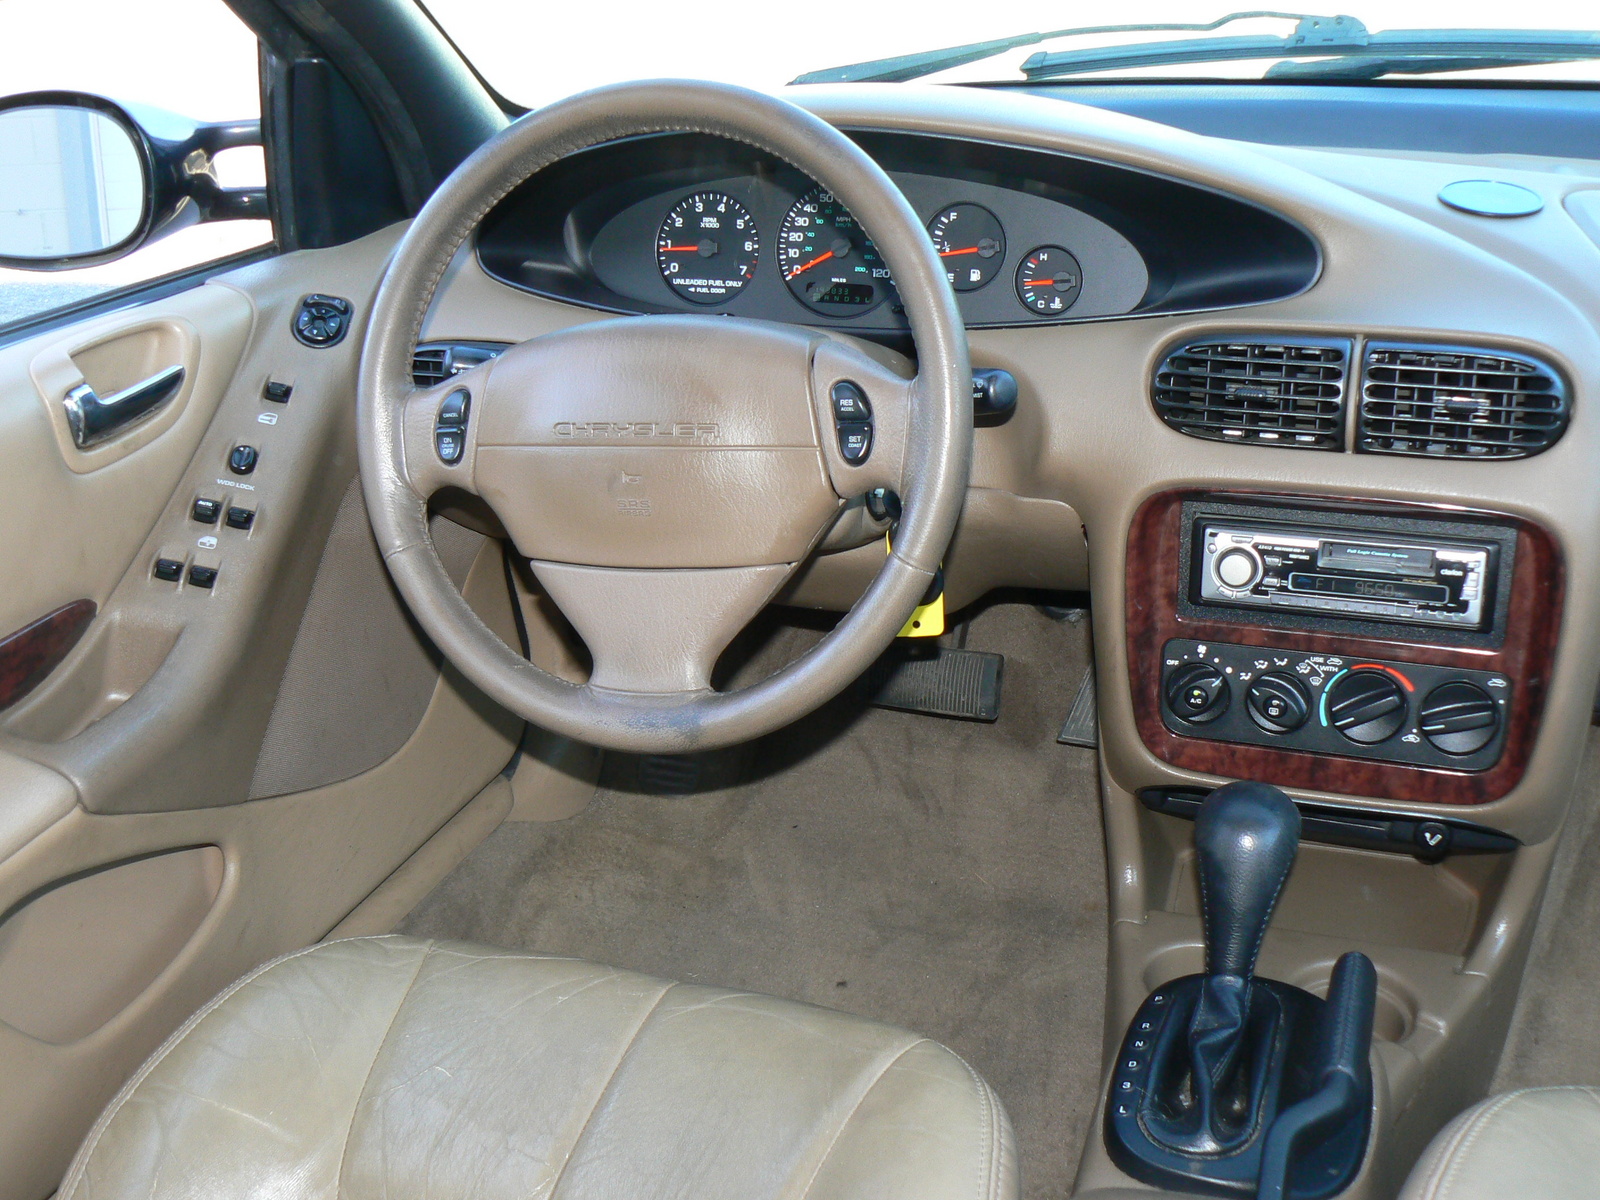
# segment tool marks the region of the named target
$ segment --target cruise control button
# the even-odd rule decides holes
[[[153,569],[154,578],[168,582],[176,582],[181,579],[184,565],[182,561],[164,558],[158,558],[155,562]]]
[[[440,405],[436,425],[441,428],[463,429],[466,425],[470,408],[470,394],[463,388],[451,392]]]
[[[862,389],[852,381],[844,380],[834,384],[831,390],[831,400],[836,421],[842,423],[855,423],[871,421],[871,410],[870,405]]]
[[[216,523],[222,511],[222,504],[220,500],[202,497],[197,497],[193,502],[191,510],[191,518],[196,522],[208,525],[212,525]]]
[[[251,474],[256,468],[259,457],[259,452],[255,447],[245,444],[239,444],[234,447],[230,453],[228,463],[229,468],[234,474],[243,475]]]
[[[247,530],[251,528],[255,515],[255,510],[241,507],[230,507],[227,511],[225,524],[229,527],[240,530]]]
[[[436,452],[441,461],[448,465],[453,465],[459,462],[464,452],[464,436],[461,432],[452,430],[438,430],[435,435]]]
[[[842,456],[850,465],[859,465],[867,459],[870,453],[872,438],[872,426],[868,424],[839,424],[838,429],[839,448]]]
[[[189,568],[188,581],[190,585],[202,588],[209,589],[213,587],[218,574],[217,568],[194,565]]]

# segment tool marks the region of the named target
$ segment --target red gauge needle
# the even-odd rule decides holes
[[[672,246],[668,246],[660,247],[661,252],[666,252],[670,253],[675,252],[680,253],[697,252],[699,248],[698,245],[694,245]]]
[[[978,253],[981,248],[977,246],[953,250],[948,250],[939,252],[939,257],[945,257],[956,256],[974,253]]]
[[[834,251],[829,250],[807,262],[789,273],[787,278],[791,279],[829,259],[834,257]]]

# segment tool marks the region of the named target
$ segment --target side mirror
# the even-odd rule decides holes
[[[47,90],[0,98],[0,266],[47,271],[94,265],[118,259],[161,237],[202,221],[268,217],[267,198],[264,189],[225,189],[218,183],[212,160],[222,149],[261,144],[259,121],[202,125],[155,109],[140,109],[137,120],[130,109],[99,96]]]

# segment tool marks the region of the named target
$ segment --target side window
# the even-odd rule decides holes
[[[257,39],[221,0],[0,0],[0,45],[7,47],[0,73],[0,98],[41,91],[75,91],[105,97],[129,111],[141,125],[158,126],[168,113],[202,124],[260,120],[260,95]],[[73,251],[98,235],[107,246],[134,227],[139,203],[137,162],[117,137],[101,137],[103,123],[91,113],[36,109],[15,113],[0,132],[0,238],[27,256]],[[0,328],[118,289],[124,289],[272,244],[272,222],[254,217],[189,224],[113,262],[47,271],[0,266]],[[264,156],[259,146],[238,146],[215,153],[212,160],[217,182],[223,188],[264,188]]]

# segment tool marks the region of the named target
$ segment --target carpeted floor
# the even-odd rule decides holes
[[[966,646],[1006,654],[1002,715],[992,726],[872,709],[846,698],[735,758],[734,785],[689,795],[648,795],[622,786],[606,786],[582,814],[560,823],[503,825],[407,918],[403,931],[576,956],[684,980],[745,988],[824,1005],[909,1027],[955,1048],[998,1089],[1018,1130],[1025,1197],[1066,1198],[1099,1087],[1106,921],[1103,841],[1093,751],[1054,742],[1087,663],[1088,621],[1009,602],[980,612],[968,628]],[[607,770],[614,785],[630,773]]]
[[[1560,843],[1515,1014],[1493,1090],[1564,1084],[1600,1084],[1600,912],[1600,778],[1600,735],[1592,729],[1574,808]]]

